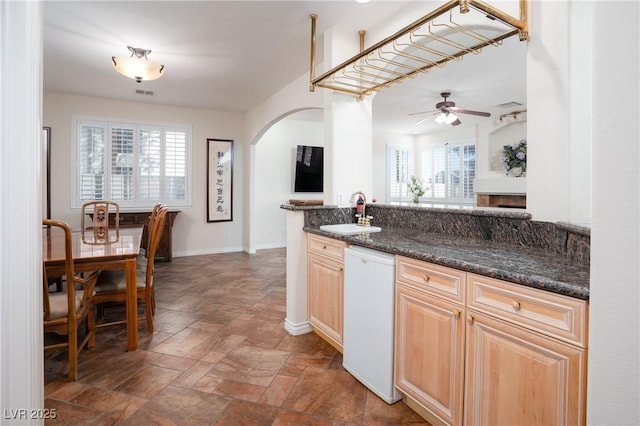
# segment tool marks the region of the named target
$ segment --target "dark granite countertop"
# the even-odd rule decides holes
[[[526,247],[486,240],[448,236],[441,234],[421,232],[413,229],[385,227],[381,232],[355,235],[341,235],[322,231],[317,227],[304,227],[304,231],[342,240],[351,244],[409,257],[461,270],[508,281],[560,294],[585,300],[589,299],[589,266],[540,248]]]

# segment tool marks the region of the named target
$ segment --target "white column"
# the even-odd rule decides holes
[[[371,201],[373,184],[372,166],[373,160],[372,116],[371,114],[372,98],[368,97],[359,101],[357,97],[339,93],[327,92],[325,96],[327,100],[325,107],[325,185],[324,200],[326,204],[349,205],[349,198],[354,191],[361,190],[366,194],[367,202]],[[387,173],[385,168],[381,173]]]
[[[42,306],[41,179],[42,121],[42,3],[29,1],[21,2],[0,2],[0,118],[0,340],[0,424],[38,424],[44,421],[29,417],[30,410],[44,408],[43,377]]]
[[[312,328],[307,319],[307,281],[306,236],[302,229],[304,225],[304,211],[286,211],[287,229],[286,274],[286,311],[285,328],[291,335],[297,335],[311,332]]]
[[[359,189],[366,194],[368,202],[372,198],[373,178],[372,164],[373,159],[372,103],[374,94],[360,100],[354,95],[343,94],[326,89],[315,89],[324,91],[324,128],[325,141],[324,200],[325,204],[349,205],[349,196]],[[327,69],[359,53],[359,37],[357,33],[352,34],[338,31],[334,28],[324,33],[325,52],[324,56]]]
[[[569,85],[570,70],[569,65],[569,18],[570,6],[568,1],[532,1],[530,5],[530,31],[531,37],[528,42],[527,63],[527,139],[528,145],[527,160],[527,210],[531,212],[534,219],[546,221],[569,221],[570,189],[570,125],[571,103]]]
[[[640,266],[640,177],[638,165],[640,161],[640,129],[638,125],[640,114],[640,90],[638,77],[640,73],[639,31],[637,23],[640,18],[640,6],[638,2],[593,2],[593,83],[584,89],[593,91],[593,154],[593,216],[591,238],[590,314],[587,404],[587,422],[592,425],[640,425],[640,409],[638,403],[640,391]]]

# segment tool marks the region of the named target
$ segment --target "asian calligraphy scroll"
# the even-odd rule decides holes
[[[207,139],[208,148],[207,149],[207,222],[232,221],[233,158],[233,140],[211,139]]]

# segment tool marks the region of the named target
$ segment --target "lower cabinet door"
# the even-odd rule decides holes
[[[309,322],[331,342],[338,350],[342,351],[343,339],[343,314],[344,272],[343,264],[320,256],[308,255],[308,312]]]
[[[453,425],[462,425],[463,382],[464,368],[464,328],[463,308],[396,282],[396,332],[395,355],[395,382],[398,389],[441,421]]]
[[[467,312],[467,359],[465,413],[465,425],[579,425],[585,423],[585,400],[586,384],[584,380],[586,368],[586,355],[585,350],[471,311]]]

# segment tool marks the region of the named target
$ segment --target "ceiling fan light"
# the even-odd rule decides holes
[[[120,74],[133,79],[139,83],[143,81],[159,79],[163,74],[164,70],[164,66],[153,61],[148,60],[146,54],[152,51],[128,47],[132,54],[130,57],[112,57],[112,63],[114,67]]]
[[[448,113],[445,118],[444,121],[444,123],[449,124],[451,124],[457,120],[458,118],[455,114],[451,113]]]
[[[435,119],[436,122],[440,124],[446,123],[445,122],[447,115],[444,113],[440,113]]]

